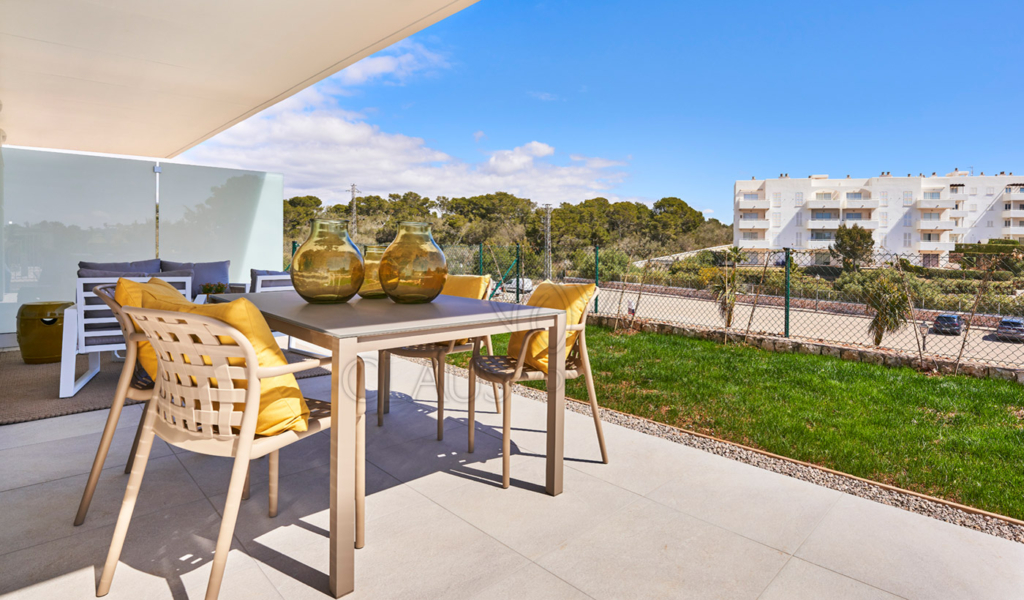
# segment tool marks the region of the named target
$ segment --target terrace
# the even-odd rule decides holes
[[[742,327],[724,327],[707,282],[651,281],[647,268],[602,276],[597,248],[579,248],[585,268],[553,268],[549,247],[544,277],[602,283],[589,327],[598,391],[604,431],[610,461],[602,462],[582,384],[554,378],[547,394],[527,386],[513,387],[510,452],[502,451],[504,416],[495,411],[491,385],[478,385],[475,423],[470,430],[466,370],[451,364],[445,375],[445,413],[440,423],[432,370],[420,362],[392,358],[388,421],[318,433],[281,449],[278,515],[268,517],[271,467],[266,456],[252,461],[251,496],[243,502],[231,542],[220,598],[1007,598],[1024,589],[1024,551],[1018,526],[977,509],[1016,512],[1018,504],[983,494],[967,508],[921,494],[959,498],[956,488],[929,487],[932,465],[915,462],[906,481],[865,471],[864,452],[883,455],[888,469],[905,457],[853,436],[793,448],[793,429],[811,437],[816,424],[787,412],[813,390],[839,414],[854,401],[835,390],[856,383],[858,400],[880,387],[882,368],[790,354],[782,365],[766,350],[689,341],[656,333],[676,322],[732,340]],[[212,5],[165,20],[157,2],[127,11],[66,0],[57,12],[27,4],[0,13],[0,50],[15,49],[24,69],[0,79],[1,121],[12,145],[0,151],[0,409],[0,532],[0,598],[94,598],[129,478],[125,471],[145,404],[124,407],[86,520],[73,525],[123,366],[110,351],[88,352],[84,339],[108,336],[68,324],[63,343],[83,350],[64,364],[77,388],[66,395],[59,365],[23,365],[14,343],[15,312],[28,301],[72,297],[83,315],[98,306],[75,272],[73,262],[160,256],[192,261],[231,260],[230,280],[248,280],[249,269],[281,268],[281,175],[176,164],[175,155],[313,83],[473,3],[469,1],[355,2],[340,7],[295,1],[243,13]],[[199,455],[156,438],[109,598],[199,598],[207,591],[218,532],[227,502],[232,459]],[[765,257],[761,283],[739,295],[735,320],[780,348],[812,339],[865,347],[862,299],[849,292],[837,299],[797,292],[776,293],[784,255]],[[355,416],[341,400],[357,400],[339,384],[357,362],[352,347],[333,340],[334,347],[296,345],[335,357],[313,376],[298,379],[305,398],[329,402],[340,424]],[[360,511],[345,479],[359,435],[364,435],[365,503],[365,547],[353,550],[345,510]],[[1022,363],[988,337],[986,322],[968,356],[991,362],[993,371]],[[377,352],[364,352],[367,414],[376,414],[379,401]],[[944,382],[901,372],[903,389],[933,399]],[[948,384],[963,396],[1012,395],[1002,381],[981,389],[962,377]],[[475,256],[449,248],[451,271],[483,268],[483,245]],[[634,306],[641,332],[608,330],[626,302]],[[886,340],[893,351],[913,352],[917,335],[906,330]],[[1014,414],[1002,409],[977,429],[1007,428]],[[918,435],[915,409],[898,413],[907,432]],[[347,583],[337,555],[353,558],[354,574]],[[764,210],[769,199],[739,199],[740,207]],[[846,433],[849,423],[837,419],[819,430]],[[809,207],[840,208],[841,200],[808,200]],[[504,459],[511,459],[511,487],[502,489]],[[527,303],[517,290],[497,299]],[[361,24],[339,37],[337,23]],[[932,340],[946,359],[956,349]],[[810,240],[808,247],[826,249],[832,240]],[[882,480],[877,484],[822,467]],[[196,24],[182,40],[179,23]],[[389,304],[396,321],[407,307]],[[970,464],[988,476],[984,459]],[[762,218],[741,226],[768,227]],[[914,494],[884,484],[912,486]]]

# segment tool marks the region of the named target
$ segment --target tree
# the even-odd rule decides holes
[[[834,243],[828,248],[832,258],[842,260],[843,270],[847,272],[858,271],[862,262],[870,259],[874,246],[872,235],[870,231],[856,224],[849,228],[843,223],[836,232]]]
[[[308,232],[308,227],[311,220],[320,216],[322,208],[322,202],[317,196],[298,196],[284,201],[284,233],[286,238],[295,238],[304,237]]]
[[[909,297],[904,286],[897,281],[894,273],[887,269],[878,272],[864,287],[864,300],[869,313],[873,311],[874,315],[869,324],[869,331],[873,337],[873,341],[876,346],[880,345],[886,333],[896,332],[906,325],[911,308]]]
[[[731,328],[736,300],[738,283],[738,266],[746,255],[741,248],[734,246],[725,251],[726,264],[718,270],[712,281],[712,290],[717,299],[719,311],[725,323],[726,328]]]

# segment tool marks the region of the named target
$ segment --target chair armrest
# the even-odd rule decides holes
[[[525,364],[525,360],[531,339],[536,335],[543,332],[547,332],[547,329],[543,328],[529,330],[527,331],[523,340],[518,357],[517,358],[516,368],[513,375],[513,380],[518,380],[521,374]]]
[[[247,293],[249,284],[247,283],[229,283],[228,288],[228,293]]]
[[[587,325],[583,324],[578,324],[576,325],[567,325],[566,327],[566,331],[585,331]]]
[[[137,343],[139,342],[148,341],[149,337],[140,332],[135,332],[126,337],[126,342],[133,342]]]
[[[275,367],[260,367],[257,372],[257,377],[261,379],[280,376],[331,365],[332,361],[332,357],[327,357],[320,359],[309,359],[287,365]]]

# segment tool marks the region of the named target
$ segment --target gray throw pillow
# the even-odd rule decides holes
[[[258,276],[283,275],[290,275],[289,271],[258,270],[256,269],[250,269],[251,281],[249,292],[253,294],[256,290],[257,280]],[[264,281],[264,289],[269,289],[275,287],[289,287],[292,285],[290,279],[282,282],[274,282]]]
[[[230,261],[225,261],[201,263],[181,263],[163,260],[161,264],[161,272],[185,270],[191,270],[193,274],[192,289],[193,298],[202,293],[202,285],[222,283],[226,286],[229,286],[229,273]]]
[[[130,262],[114,262],[106,263],[82,261],[79,262],[79,268],[93,270],[145,273],[153,273],[161,270],[161,263],[160,259],[145,260]]]
[[[79,268],[77,277],[82,278],[108,278],[131,277],[148,277],[149,273],[135,271],[110,270],[86,268]]]

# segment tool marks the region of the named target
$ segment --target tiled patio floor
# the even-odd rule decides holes
[[[484,387],[475,454],[466,454],[465,380],[449,381],[445,441],[437,442],[432,383],[424,367],[395,359],[392,409],[383,428],[375,426],[375,393],[369,393],[367,546],[356,553],[356,598],[742,598],[746,599],[851,598],[1024,598],[1024,546],[813,485],[606,423],[611,464],[601,465],[592,423],[587,416],[566,413],[565,493],[555,498],[544,495],[545,406],[530,399],[516,398],[513,408],[513,489],[500,489],[500,420]],[[126,411],[86,524],[77,528],[71,525],[106,415],[104,410],[0,428],[0,598],[92,599],[127,478],[122,471],[141,408],[129,407]],[[229,460],[180,453],[157,442],[109,599],[202,598],[227,482]],[[327,598],[328,435],[320,434],[282,451],[280,515],[267,518],[266,460],[253,465],[252,499],[244,502],[221,598]],[[301,381],[309,397],[328,398],[329,377]],[[371,367],[367,381],[372,387],[377,377]]]

